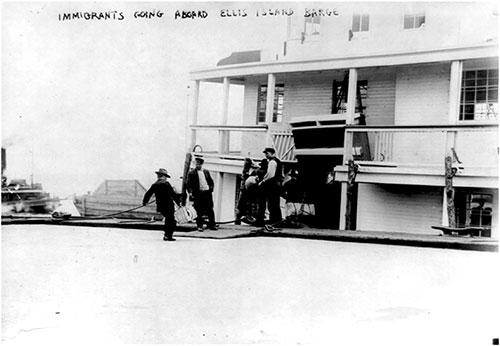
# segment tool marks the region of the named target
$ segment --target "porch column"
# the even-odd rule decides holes
[[[266,133],[266,147],[273,147],[272,134],[270,126],[273,120],[274,105],[274,101],[275,89],[276,79],[274,74],[268,74],[267,92],[266,105],[266,124],[268,125],[268,129]]]
[[[446,227],[450,226],[449,220],[448,207],[447,196],[446,192],[446,188],[447,187],[443,188],[443,198],[442,209],[443,207],[442,214],[442,223],[441,221],[442,226]]]
[[[191,125],[197,125],[198,116],[199,100],[199,96],[200,80],[196,80],[193,86],[193,95],[192,104]],[[190,146],[188,149],[189,152],[191,152],[193,148],[196,144],[196,131],[197,130],[193,129],[191,131],[191,135]]]
[[[229,99],[230,83],[228,77],[224,77],[223,86],[223,101],[221,119],[221,125],[227,125],[228,121],[228,109]],[[226,130],[219,130],[219,150],[218,150],[220,154],[227,154],[229,151],[229,132]]]
[[[463,65],[462,61],[457,60],[452,62],[450,68],[449,102],[448,115],[448,123],[451,125],[458,124],[461,93],[461,89]],[[447,189],[445,186],[443,196],[443,205],[442,226],[454,226],[455,221],[453,215],[450,215],[450,210],[453,214],[454,202],[448,198]],[[452,152],[450,151],[456,147],[457,135],[457,131],[451,130],[445,132],[445,141],[444,156],[449,155],[453,158]],[[443,169],[444,174],[446,177],[446,169],[444,166]],[[448,190],[453,188],[452,186],[448,186]]]
[[[352,196],[352,188],[355,183],[348,178],[348,182],[342,182],[341,190],[340,213],[340,218],[339,229],[346,230],[346,226],[352,227],[346,223],[347,218],[352,219],[356,215],[347,215],[347,212],[353,210],[352,206],[355,202],[350,199],[358,197]],[[349,71],[347,103],[346,116],[346,125],[354,124],[355,111],[356,107],[357,86],[358,72],[358,68],[351,68]],[[347,165],[348,161],[352,159],[353,133],[344,132],[344,150],[343,165]]]
[[[215,193],[215,208],[214,212],[215,214],[216,220],[220,220],[221,216],[222,206],[223,201],[224,181],[224,172],[217,172],[216,180]],[[229,103],[230,81],[228,77],[224,77],[223,82],[223,97],[222,112],[220,122],[221,125],[228,125],[228,107]],[[229,130],[219,130],[219,144],[218,153],[222,155],[229,153]]]
[[[347,182],[342,182],[341,185],[341,196],[339,226],[339,230],[346,230],[346,220],[345,216],[346,214],[346,210],[347,202],[346,204],[347,198]]]
[[[461,92],[461,88],[463,65],[463,61],[452,61],[450,71],[449,101],[449,107],[448,114],[449,124],[456,124],[458,123]]]
[[[224,173],[222,172],[217,172],[216,174],[215,185],[215,189],[214,193],[215,197],[215,208],[214,212],[216,221],[220,221],[222,210],[224,182]]]
[[[349,69],[348,92],[347,99],[346,120],[346,124],[349,125],[354,123],[354,119],[356,106],[357,87],[358,71],[357,67]]]

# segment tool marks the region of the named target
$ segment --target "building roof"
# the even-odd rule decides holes
[[[215,82],[220,82],[226,77],[231,78],[235,78],[252,75],[263,75],[271,73],[286,73],[342,69],[405,65],[428,63],[433,63],[457,60],[462,60],[486,58],[498,58],[498,42],[493,42],[484,44],[469,46],[451,47],[433,50],[411,51],[351,56],[339,56],[327,58],[304,60],[293,60],[263,61],[225,65],[193,71],[189,74],[192,80],[201,80]]]
[[[259,62],[261,61],[261,51],[259,50],[255,50],[253,51],[252,51],[233,52],[230,56],[220,60],[217,64],[217,66],[222,66],[238,64],[246,63]]]

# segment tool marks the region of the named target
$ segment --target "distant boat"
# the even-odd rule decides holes
[[[49,193],[44,191],[41,184],[27,184],[25,179],[13,179],[8,185],[3,183],[2,184],[2,215],[6,215],[18,213],[26,213],[45,214],[50,213],[59,206],[59,198],[52,198]]]
[[[160,214],[156,212],[156,205],[153,203],[141,208],[143,197],[147,190],[136,180],[106,180],[91,194],[75,196],[74,200],[74,204],[81,216],[105,216],[109,215],[116,218],[152,219],[152,217],[161,218]],[[129,209],[139,208],[134,210]]]

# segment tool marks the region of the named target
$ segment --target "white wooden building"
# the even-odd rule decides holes
[[[193,93],[191,149],[198,144],[204,149],[195,154],[204,157],[206,168],[216,173],[216,219],[233,220],[238,176],[241,172],[244,157],[262,158],[262,148],[273,145],[282,161],[309,171],[306,176],[320,201],[318,213],[330,218],[329,228],[345,230],[348,180],[348,160],[354,160],[357,168],[354,225],[357,230],[406,232],[424,234],[438,234],[431,226],[450,226],[448,202],[445,190],[445,155],[454,156],[457,173],[453,178],[457,227],[471,226],[471,211],[479,199],[489,214],[487,222],[493,237],[498,236],[498,11],[489,3],[383,3],[334,3],[337,15],[311,17],[293,16],[289,18],[288,39],[277,49],[280,53],[269,58],[262,52],[240,53],[221,61],[218,66],[192,71]],[[223,92],[222,113],[218,124],[207,125],[199,122],[199,97],[202,83],[220,83]],[[231,87],[244,88],[243,111],[238,123],[229,123],[228,105]],[[219,136],[218,147],[209,149],[200,143],[201,132]],[[337,186],[329,189],[325,180],[333,171]],[[340,93],[347,90],[345,98]]]

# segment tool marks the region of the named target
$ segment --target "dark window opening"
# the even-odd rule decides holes
[[[334,79],[333,86],[332,109],[332,114],[346,113],[347,108],[348,86],[348,81],[347,78],[342,81],[335,81]],[[368,90],[367,80],[361,80],[357,82],[357,93],[356,102],[355,113],[364,114],[366,109],[366,102]]]
[[[482,227],[488,230],[490,230],[481,235],[483,236],[491,236],[492,212],[493,212],[492,205],[492,195],[490,194],[471,192],[463,192],[457,191],[455,195],[455,214],[457,227],[461,228],[470,227]]]
[[[276,84],[275,87],[274,98],[273,115],[272,122],[282,122],[283,115],[284,97],[284,84]],[[266,122],[266,113],[267,91],[267,85],[260,85],[259,92],[258,103],[258,107],[257,124],[261,124]]]

